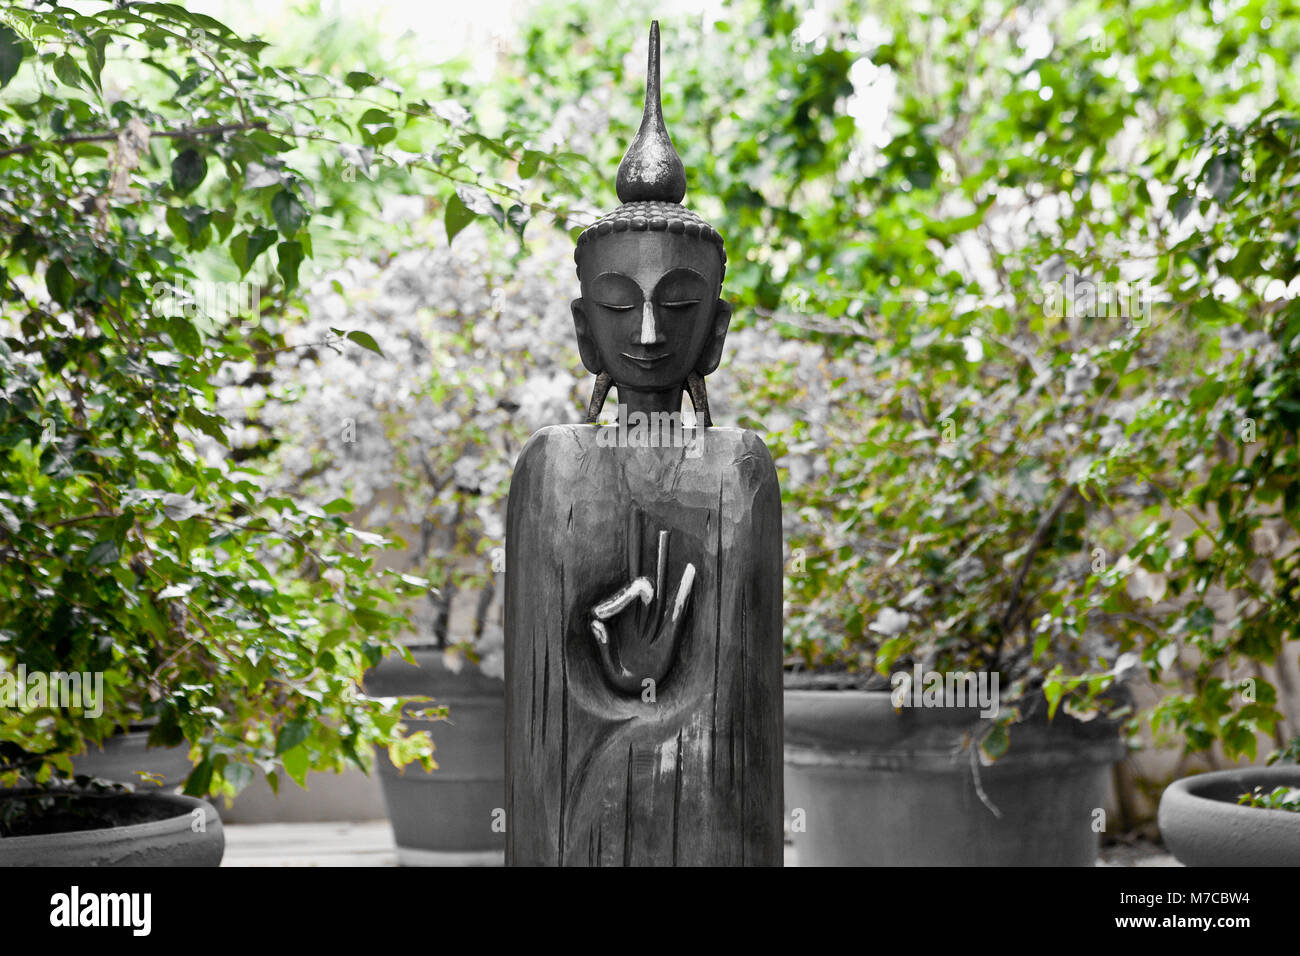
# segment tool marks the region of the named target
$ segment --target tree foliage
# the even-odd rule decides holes
[[[534,213],[565,216],[514,174],[522,154],[535,166],[552,158],[526,149],[517,128],[485,135],[459,102],[409,94],[368,70],[316,73],[277,64],[263,40],[243,38],[210,17],[166,3],[104,4],[90,12],[43,2],[25,10],[9,6],[0,20],[0,580],[0,663],[5,671],[103,673],[106,690],[102,717],[26,694],[0,713],[0,786],[24,778],[41,784],[71,771],[70,756],[127,724],[151,719],[154,744],[189,743],[194,767],[185,787],[192,794],[234,794],[261,768],[275,786],[285,774],[301,784],[309,770],[370,765],[374,746],[386,747],[396,763],[431,763],[431,740],[406,732],[397,701],[366,698],[358,681],[389,649],[403,620],[394,602],[429,587],[422,578],[378,573],[372,560],[385,539],[348,523],[353,504],[342,496],[319,505],[270,491],[256,448],[230,447],[234,426],[215,406],[222,384],[257,379],[288,348],[284,332],[317,238],[335,239],[376,213],[371,177],[422,177],[423,191],[458,223],[468,214],[519,232]],[[379,350],[370,330],[339,327],[310,348]]]

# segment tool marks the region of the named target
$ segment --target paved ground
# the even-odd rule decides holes
[[[392,831],[387,820],[361,823],[225,825],[226,847],[222,867],[398,866]],[[786,845],[786,866],[797,866],[792,847]]]
[[[362,823],[322,823],[225,825],[226,849],[222,865],[229,867],[397,866],[397,856],[392,831],[386,820]],[[1128,867],[1179,866],[1175,859],[1161,848],[1148,843],[1117,845],[1103,849],[1098,865]],[[786,845],[785,866],[798,866],[793,846]]]
[[[1097,865],[1116,867],[1182,867],[1176,858],[1161,846],[1146,842],[1137,842],[1130,845],[1118,844],[1102,848]]]
[[[234,867],[377,866],[397,866],[397,858],[392,829],[386,820],[361,823],[225,824],[226,849],[221,866]]]

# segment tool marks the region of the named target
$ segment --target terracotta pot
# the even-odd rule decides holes
[[[1300,787],[1300,766],[1284,765],[1264,768],[1252,767],[1200,774],[1178,780],[1165,789],[1158,809],[1158,824],[1163,841],[1181,863],[1190,866],[1300,866],[1300,812],[1239,806],[1236,798],[1258,786],[1268,792],[1279,786]]]
[[[435,744],[436,770],[430,773],[410,765],[401,773],[383,753],[376,760],[401,865],[503,865],[505,844],[504,819],[505,720],[504,681],[485,675],[468,661],[458,674],[447,669],[441,649],[412,649],[418,663],[414,667],[397,658],[388,658],[366,676],[366,692],[373,696],[424,695],[449,708],[449,719],[431,721],[408,718],[407,724],[417,730],[428,730]]]
[[[889,692],[789,690],[785,692],[786,802],[799,865],[938,865],[942,866],[1057,865],[1088,866],[1096,862],[1099,834],[1096,828],[1106,795],[1109,767],[1124,755],[1124,747],[1114,725],[1082,724],[1059,713],[1055,721],[1012,726],[1009,751],[990,766],[972,766],[971,749],[961,749],[965,737],[980,738],[989,725],[974,708],[893,708]],[[1001,815],[996,816],[980,798],[980,790]]]
[[[87,807],[96,802],[105,807],[111,802],[120,808],[130,805],[129,811],[155,817],[150,821],[94,829],[0,838],[0,866],[53,866],[66,867],[149,866],[215,867],[219,865],[224,852],[224,836],[220,819],[212,806],[197,798],[153,792],[141,793],[79,796],[77,802]],[[0,802],[22,798],[8,793],[0,796]]]

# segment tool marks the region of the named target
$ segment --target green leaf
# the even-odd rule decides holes
[[[200,86],[203,82],[211,76],[209,72],[201,70],[193,70],[178,86],[172,97],[178,99],[187,96]]]
[[[289,750],[282,755],[281,760],[285,770],[296,783],[305,788],[306,784],[306,776],[310,766],[310,757],[305,747],[300,746]]]
[[[109,38],[109,33],[98,33],[93,36],[90,43],[86,47],[87,63],[91,80],[97,90],[101,88],[101,77],[103,68],[105,64],[105,53]]]
[[[1009,735],[1005,725],[998,723],[992,726],[980,743],[980,748],[990,761],[995,761],[1007,753],[1009,745]]]
[[[297,232],[306,217],[305,209],[299,200],[289,190],[285,189],[278,192],[271,202],[271,208],[274,219],[281,233],[285,239],[292,239]]]
[[[517,204],[511,206],[506,213],[506,220],[511,226],[518,236],[521,241],[524,239],[524,231],[531,217],[530,211],[526,207]]]
[[[518,165],[518,173],[521,179],[528,179],[534,176],[537,172],[544,154],[530,149],[526,149]]]
[[[220,240],[224,242],[229,235],[233,227],[234,221],[234,215],[232,210],[226,210],[214,210],[212,213],[212,221],[215,226]]]
[[[456,235],[474,220],[475,215],[465,204],[457,194],[453,194],[446,203],[444,221],[449,245]]]
[[[12,80],[18,69],[23,58],[22,42],[18,35],[8,26],[0,25],[0,89],[5,86]]]
[[[283,725],[276,738],[276,755],[280,755],[296,747],[305,741],[310,734],[312,727],[312,722],[304,718],[294,718]]]
[[[175,157],[172,164],[171,175],[171,184],[179,195],[187,195],[203,181],[207,172],[207,164],[203,156],[195,148],[188,148]]]
[[[254,775],[254,769],[246,764],[230,764],[224,769],[223,776],[226,782],[232,785],[237,793],[241,792],[252,782]]]
[[[235,237],[230,240],[230,258],[235,260],[235,265],[238,265],[240,277],[247,273],[250,262],[248,258],[248,233],[235,233]]]
[[[57,78],[64,84],[75,87],[80,88],[83,75],[75,59],[70,55],[66,53],[55,59],[53,66],[53,70]]]
[[[182,352],[191,356],[198,356],[202,351],[202,341],[200,336],[192,323],[182,316],[172,316],[167,319],[167,331],[174,345]]]
[[[297,287],[299,268],[304,258],[303,248],[300,242],[294,241],[280,243],[277,248],[277,271],[284,281],[287,290]]]
[[[1204,185],[1221,204],[1230,198],[1238,182],[1241,170],[1234,157],[1228,154],[1222,154],[1214,157],[1207,163],[1203,179]]]
[[[188,228],[189,240],[188,247],[201,252],[207,245],[209,240],[208,229],[212,216],[210,212],[198,206],[188,206],[183,211],[183,216]]]
[[[1050,679],[1044,682],[1043,690],[1049,704],[1049,718],[1054,718],[1064,691],[1063,683],[1060,680]]]
[[[218,417],[206,414],[191,404],[186,407],[181,416],[185,423],[211,437],[228,447],[229,441],[225,433],[225,421]]]
[[[45,275],[45,282],[47,290],[52,299],[64,308],[68,307],[76,288],[76,281],[67,267],[62,260],[54,260],[47,268]]]
[[[466,185],[458,185],[455,190],[457,195],[468,209],[475,214],[489,216],[500,226],[504,226],[505,220],[504,210],[496,203],[486,191],[480,188]]]
[[[277,231],[263,227],[256,227],[251,233],[241,232],[232,238],[229,246],[231,255],[241,272],[241,276],[246,274],[259,255],[274,244],[277,237]]]
[[[196,765],[187,779],[183,791],[185,795],[200,797],[206,796],[210,786],[213,770],[213,766],[210,760],[205,759]]]
[[[369,333],[359,330],[355,330],[348,333],[346,337],[382,357],[383,353],[379,346]]]
[[[392,117],[387,111],[377,108],[370,108],[358,119],[358,126],[362,133],[362,139],[368,145],[381,145],[390,141],[396,137],[397,133]]]
[[[87,556],[88,562],[92,565],[105,565],[117,563],[120,557],[120,550],[116,541],[111,540],[97,541],[91,548]]]
[[[169,206],[165,217],[169,227],[177,241],[188,248],[191,244],[191,239],[189,225],[182,209],[177,206]]]
[[[352,639],[353,635],[352,629],[344,628],[332,628],[323,635],[320,640],[319,646],[321,650],[326,650]]]
[[[378,81],[374,76],[369,73],[360,71],[349,71],[345,77],[345,82],[352,90],[357,91],[375,85]]]
[[[167,493],[162,498],[164,514],[166,518],[176,521],[184,521],[204,511],[204,506],[188,496],[172,493]]]
[[[170,707],[164,710],[157,723],[150,732],[147,739],[148,745],[152,747],[170,747],[180,745],[185,739],[184,734],[177,721],[175,710]]]

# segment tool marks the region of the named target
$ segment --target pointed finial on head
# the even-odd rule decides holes
[[[659,25],[657,20],[652,22],[650,32],[644,112],[639,130],[620,163],[615,184],[620,202],[627,203],[645,201],[680,203],[686,192],[686,180],[684,167],[672,144],[663,119],[660,94],[660,58]]]

